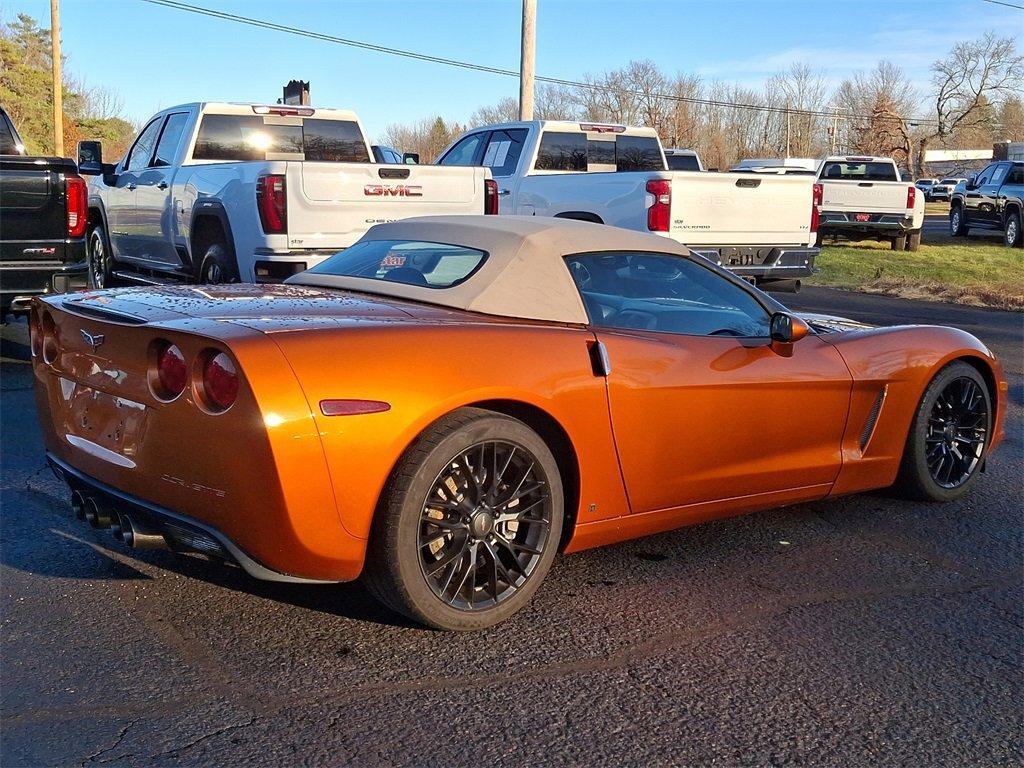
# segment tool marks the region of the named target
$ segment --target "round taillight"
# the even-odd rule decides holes
[[[156,362],[158,393],[162,399],[173,399],[179,396],[187,386],[188,380],[188,368],[183,353],[175,344],[166,343],[158,352]]]
[[[56,361],[59,351],[59,332],[51,313],[44,310],[41,321],[41,349],[43,360],[48,364],[52,364]]]
[[[229,408],[236,400],[239,389],[239,381],[236,367],[228,355],[222,352],[211,351],[207,354],[202,372],[202,395],[208,407],[215,412],[220,412]]]

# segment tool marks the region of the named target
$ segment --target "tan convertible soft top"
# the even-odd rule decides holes
[[[480,269],[464,282],[449,288],[433,288],[368,278],[320,274],[305,272],[288,279],[288,283],[322,286],[392,296],[500,316],[582,324],[588,323],[584,305],[564,260],[567,255],[605,251],[641,251],[688,255],[688,249],[669,238],[586,222],[544,217],[480,216],[437,216],[413,218],[374,226],[360,240],[408,240],[460,245],[484,251],[489,255]]]

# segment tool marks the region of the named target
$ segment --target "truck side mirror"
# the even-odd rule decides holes
[[[407,153],[403,153],[402,160],[403,164],[419,164],[420,160],[420,155],[417,153],[405,152]]]
[[[78,142],[77,148],[79,172],[84,175],[98,175],[103,173],[102,150],[101,142],[96,140],[85,140]]]
[[[965,190],[974,190],[978,188],[977,180],[977,176],[971,176],[967,181],[965,185]]]

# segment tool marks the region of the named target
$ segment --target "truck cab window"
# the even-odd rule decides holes
[[[150,122],[144,129],[131,149],[125,163],[125,171],[140,171],[146,168],[149,164],[160,127],[163,121],[162,116]]]
[[[480,145],[486,134],[478,133],[466,137],[461,140],[444,155],[439,162],[440,165],[455,166],[469,166],[473,165]]]
[[[152,164],[155,167],[164,167],[169,166],[173,163],[182,134],[188,118],[188,113],[173,113],[168,118],[160,137]]]
[[[588,170],[588,155],[587,136],[582,133],[568,133],[545,131],[542,136],[535,164],[536,170],[546,170],[584,172]]]
[[[483,156],[482,165],[491,169],[492,175],[496,177],[509,176],[515,173],[527,133],[525,129],[510,129],[506,130],[496,130],[491,133]]]

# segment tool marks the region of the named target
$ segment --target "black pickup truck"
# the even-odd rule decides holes
[[[26,156],[20,137],[5,111],[0,107],[0,321],[9,313],[25,310],[30,296],[43,293],[60,293],[86,286],[87,266],[85,256],[85,238],[87,211],[87,191],[85,181],[79,176],[76,163],[67,158]]]
[[[966,236],[970,228],[976,228],[1003,231],[1005,245],[1009,247],[1021,247],[1024,242],[1022,230],[1022,215],[1024,211],[1024,161],[1005,160],[992,163],[968,182],[958,185],[952,196],[949,217],[951,235],[956,236]]]

